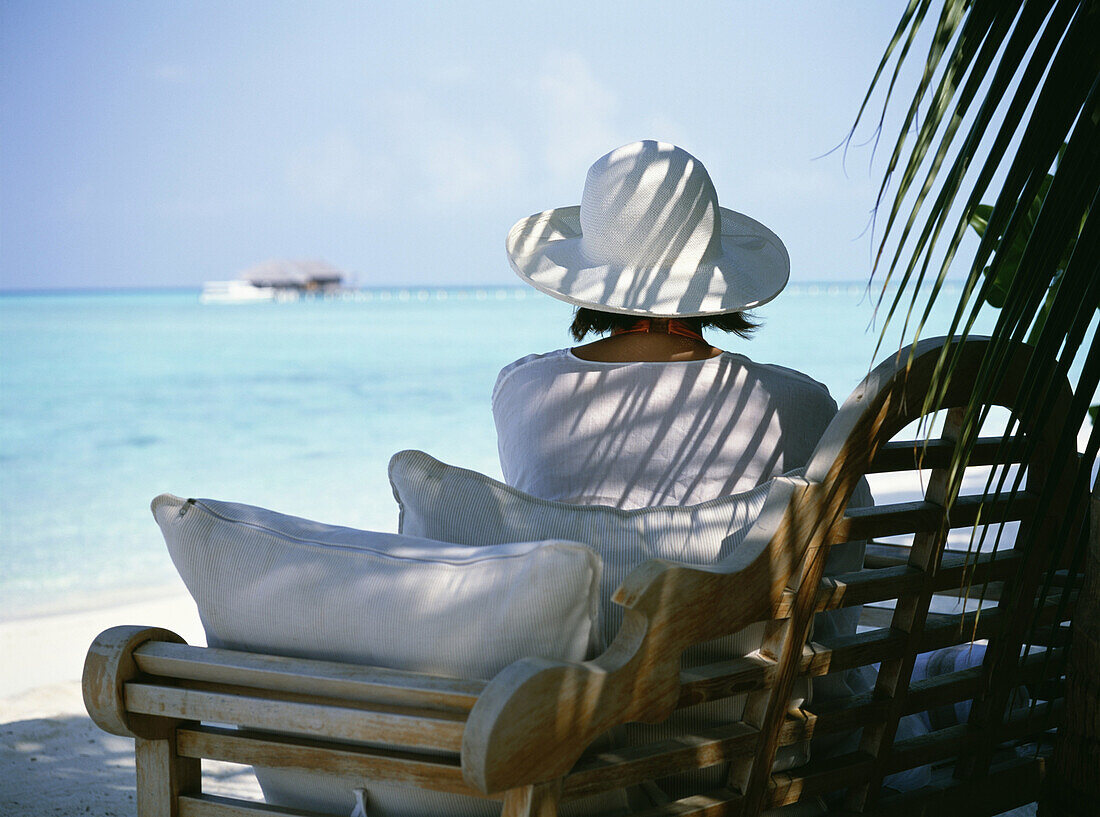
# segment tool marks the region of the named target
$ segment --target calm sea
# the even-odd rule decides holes
[[[500,477],[488,399],[499,368],[523,355],[567,346],[571,307],[525,288],[366,291],[359,299],[227,306],[199,304],[197,292],[0,295],[0,618],[78,606],[99,595],[115,597],[170,582],[175,573],[147,506],[161,492],[241,501],[323,521],[386,531],[396,531],[397,511],[385,471],[390,454],[405,448],[420,448],[443,460]],[[869,327],[873,309],[861,283],[795,285],[757,314],[766,324],[751,342],[728,337],[724,346],[759,360],[799,368],[825,383],[840,402],[869,370],[877,332]],[[932,323],[943,328],[950,311],[944,309]]]

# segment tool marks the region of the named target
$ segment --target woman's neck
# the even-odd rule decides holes
[[[637,334],[641,333],[675,335],[693,340],[705,344],[702,334],[684,321],[673,318],[640,318],[630,327],[616,327],[611,331],[612,336],[630,334]]]
[[[582,346],[575,347],[571,350],[578,358],[598,362],[675,362],[707,359],[722,354],[722,350],[708,344],[699,333],[679,320],[664,318],[642,318],[631,327],[614,330],[611,336]]]

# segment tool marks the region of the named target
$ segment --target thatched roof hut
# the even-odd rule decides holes
[[[344,274],[327,262],[320,260],[280,260],[272,259],[256,265],[242,272],[239,278],[257,287],[266,287],[312,291],[334,289],[340,287]]]

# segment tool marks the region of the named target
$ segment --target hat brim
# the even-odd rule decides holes
[[[790,265],[788,253],[779,237],[758,221],[732,210],[721,208],[721,252],[690,270],[663,267],[631,268],[599,263],[585,256],[582,240],[579,205],[545,211],[520,220],[511,228],[506,243],[510,263],[520,278],[542,292],[575,305],[608,312],[673,317],[687,317],[726,314],[760,306],[777,297],[789,280]]]

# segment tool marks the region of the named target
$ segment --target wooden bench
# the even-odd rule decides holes
[[[824,435],[802,479],[778,484],[743,546],[721,563],[705,569],[656,560],[638,566],[616,592],[626,616],[616,639],[601,656],[581,664],[525,658],[488,681],[451,679],[393,670],[187,646],[176,634],[156,628],[115,627],[99,635],[88,653],[83,683],[87,709],[102,729],[136,738],[138,814],[224,817],[298,812],[202,793],[200,759],[334,773],[503,801],[505,817],[556,815],[560,802],[720,763],[732,763],[726,786],[637,812],[646,815],[754,815],[789,803],[825,803],[845,813],[989,815],[1036,799],[1051,738],[1062,718],[1066,632],[1075,602],[1058,554],[1084,507],[1066,486],[1076,467],[1076,452],[1054,450],[1070,394],[1067,387],[1043,410],[1044,424],[1018,430],[1011,439],[978,438],[968,456],[971,467],[1019,463],[1026,476],[1010,503],[1011,484],[960,496],[944,511],[952,489],[952,452],[967,436],[962,409],[985,341],[968,341],[947,394],[936,404],[947,416],[935,439],[895,437],[924,413],[928,381],[944,343],[932,339],[879,366],[850,397]],[[659,722],[680,707],[748,693],[742,721],[648,745],[584,755],[598,736],[627,721]],[[881,665],[875,690],[787,711],[796,676],[822,676],[873,663]],[[1019,520],[1019,542],[1034,528],[1047,534],[1041,547],[969,554],[944,548],[949,528]],[[920,466],[925,488],[923,501],[846,511],[847,500],[864,474],[913,471]],[[714,665],[682,669],[680,656],[688,646],[735,632],[756,621],[769,622],[762,652]],[[913,683],[909,682],[919,653],[989,638],[983,665]],[[814,755],[810,764],[778,774],[771,771],[777,747],[863,729],[857,749],[836,757]],[[969,720],[907,741],[895,736],[901,717],[972,698]],[[863,604],[869,629],[824,644],[811,639],[814,613]],[[906,541],[870,545],[863,571],[823,579],[824,557],[833,543],[900,536]],[[932,599],[964,587],[992,602],[979,610],[930,614]],[[927,764],[934,769],[932,785],[904,794],[881,787],[884,776]],[[1021,685],[1031,696],[1027,707],[1008,705]],[[1011,408],[1019,397],[1008,387],[994,402]],[[1014,366],[1031,352],[1021,345]]]

